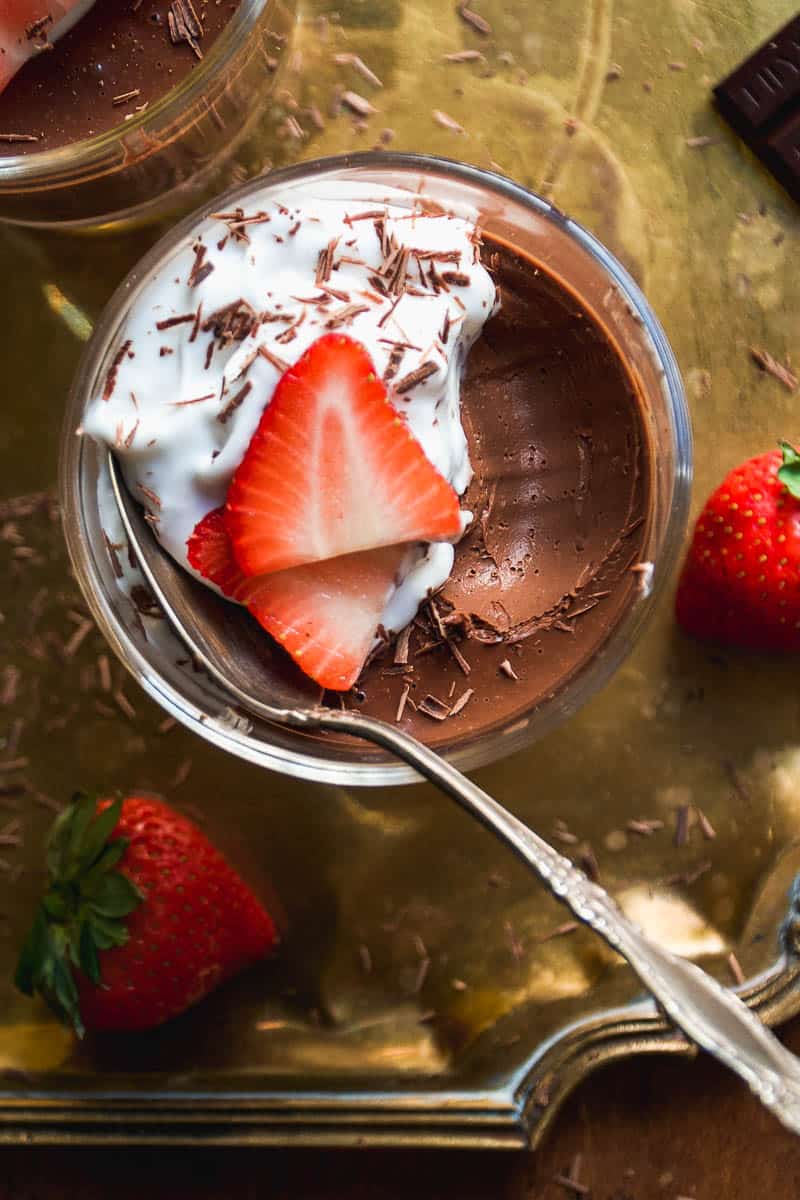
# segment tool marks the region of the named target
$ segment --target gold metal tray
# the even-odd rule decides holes
[[[376,792],[326,788],[258,772],[175,728],[127,679],[87,623],[48,498],[16,500],[51,488],[63,399],[91,318],[158,231],[62,238],[7,229],[0,233],[3,391],[0,568],[2,572],[0,707],[0,1141],[404,1143],[519,1146],[538,1140],[566,1094],[587,1071],[619,1054],[688,1048],[664,1025],[628,970],[591,933],[571,928],[564,913],[487,834],[426,786]],[[710,111],[708,86],[792,13],[784,0],[721,0],[712,7],[669,0],[474,1],[495,32],[483,37],[440,0],[309,0],[269,116],[274,163],[370,146],[393,129],[392,146],[489,164],[547,194],[600,236],[643,284],[677,351],[694,411],[698,498],[737,460],[797,433],[797,398],[751,364],[751,344],[783,359],[797,333],[800,281],[796,269],[799,213]],[[669,601],[617,679],[577,719],[524,754],[479,773],[480,783],[531,824],[580,855],[591,844],[602,880],[653,935],[728,980],[741,968],[748,1000],[771,1023],[800,1010],[793,936],[779,940],[791,880],[800,868],[800,708],[794,663],[724,652],[689,643],[675,631]],[[153,1034],[80,1046],[40,1008],[13,993],[10,969],[37,890],[41,840],[53,807],[79,785],[160,790],[194,815],[252,877],[271,879],[288,931],[280,957],[228,986],[184,1018]],[[337,85],[362,93],[380,110],[359,130],[352,115],[330,116]],[[676,847],[675,828],[685,805],[699,806],[712,829],[697,821]],[[334,56],[357,54],[382,81],[380,90]],[[445,63],[444,54],[480,49],[484,59]],[[434,108],[464,126],[461,134],[436,123]],[[642,817],[665,824],[647,835]]]

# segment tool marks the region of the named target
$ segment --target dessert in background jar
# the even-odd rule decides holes
[[[0,81],[0,154],[27,154],[50,150],[101,134],[141,112],[182,81],[204,58],[238,7],[228,0],[223,5],[207,0],[144,0],[138,4],[113,0],[78,0],[60,20],[53,20],[50,6],[37,0],[25,2],[31,21],[13,37],[0,65],[16,60],[20,65],[13,78]]]
[[[27,0],[14,0],[0,28],[0,218],[34,224],[81,224],[140,219],[196,202],[203,190],[225,183],[223,169],[258,119],[293,22],[293,0],[144,0],[120,3],[115,0],[59,0],[54,7]]]

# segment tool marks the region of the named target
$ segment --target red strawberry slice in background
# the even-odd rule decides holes
[[[418,541],[443,541],[457,538],[461,532],[460,506],[455,491],[431,463],[390,401],[364,346],[345,335],[331,334],[319,338],[281,379],[230,486],[226,504],[226,523],[237,562],[246,575],[260,575],[382,547]]]
[[[781,450],[754,457],[730,472],[716,491],[708,499],[698,519],[679,583],[676,599],[676,616],[685,631],[697,637],[757,650],[800,651],[800,456],[788,443],[781,443]]]
[[[235,562],[222,508],[211,511],[196,527],[187,545],[189,561],[193,568],[220,588],[223,593],[245,605],[258,622],[281,644],[308,676],[327,689],[345,691],[355,684],[375,637],[377,626],[407,549],[395,546],[353,554],[258,577],[246,577]]]
[[[92,0],[49,0],[46,4],[38,0],[0,0],[0,94],[23,64],[30,58],[48,49],[48,42],[65,31],[91,7]]]

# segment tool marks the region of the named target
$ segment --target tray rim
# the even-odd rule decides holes
[[[90,1097],[0,1096],[0,1146],[24,1145],[145,1146],[255,1146],[536,1149],[571,1093],[591,1072],[608,1063],[637,1054],[672,1053],[693,1057],[698,1050],[663,1018],[653,1000],[644,1000],[577,1020],[540,1045],[504,1086],[472,1090],[444,1088],[429,1092],[397,1091],[371,1095],[354,1090],[264,1091],[253,1095],[197,1093],[180,1098],[158,1099],[150,1093],[129,1100],[117,1093],[97,1093]],[[734,990],[770,1028],[800,1013],[800,960],[789,945],[772,966]]]

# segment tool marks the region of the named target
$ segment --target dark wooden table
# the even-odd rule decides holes
[[[800,1195],[800,1141],[782,1129],[729,1073],[704,1056],[693,1062],[668,1058],[635,1059],[599,1070],[572,1096],[544,1147],[536,1154],[421,1151],[333,1151],[242,1149],[8,1149],[0,1151],[0,1200],[197,1200],[332,1200],[429,1198],[439,1200],[581,1200],[585,1195],[597,1200],[796,1200]],[[582,1189],[571,1190],[556,1182],[557,1175],[575,1170]],[[796,1021],[785,1031],[787,1044],[800,1053],[800,1022]]]

